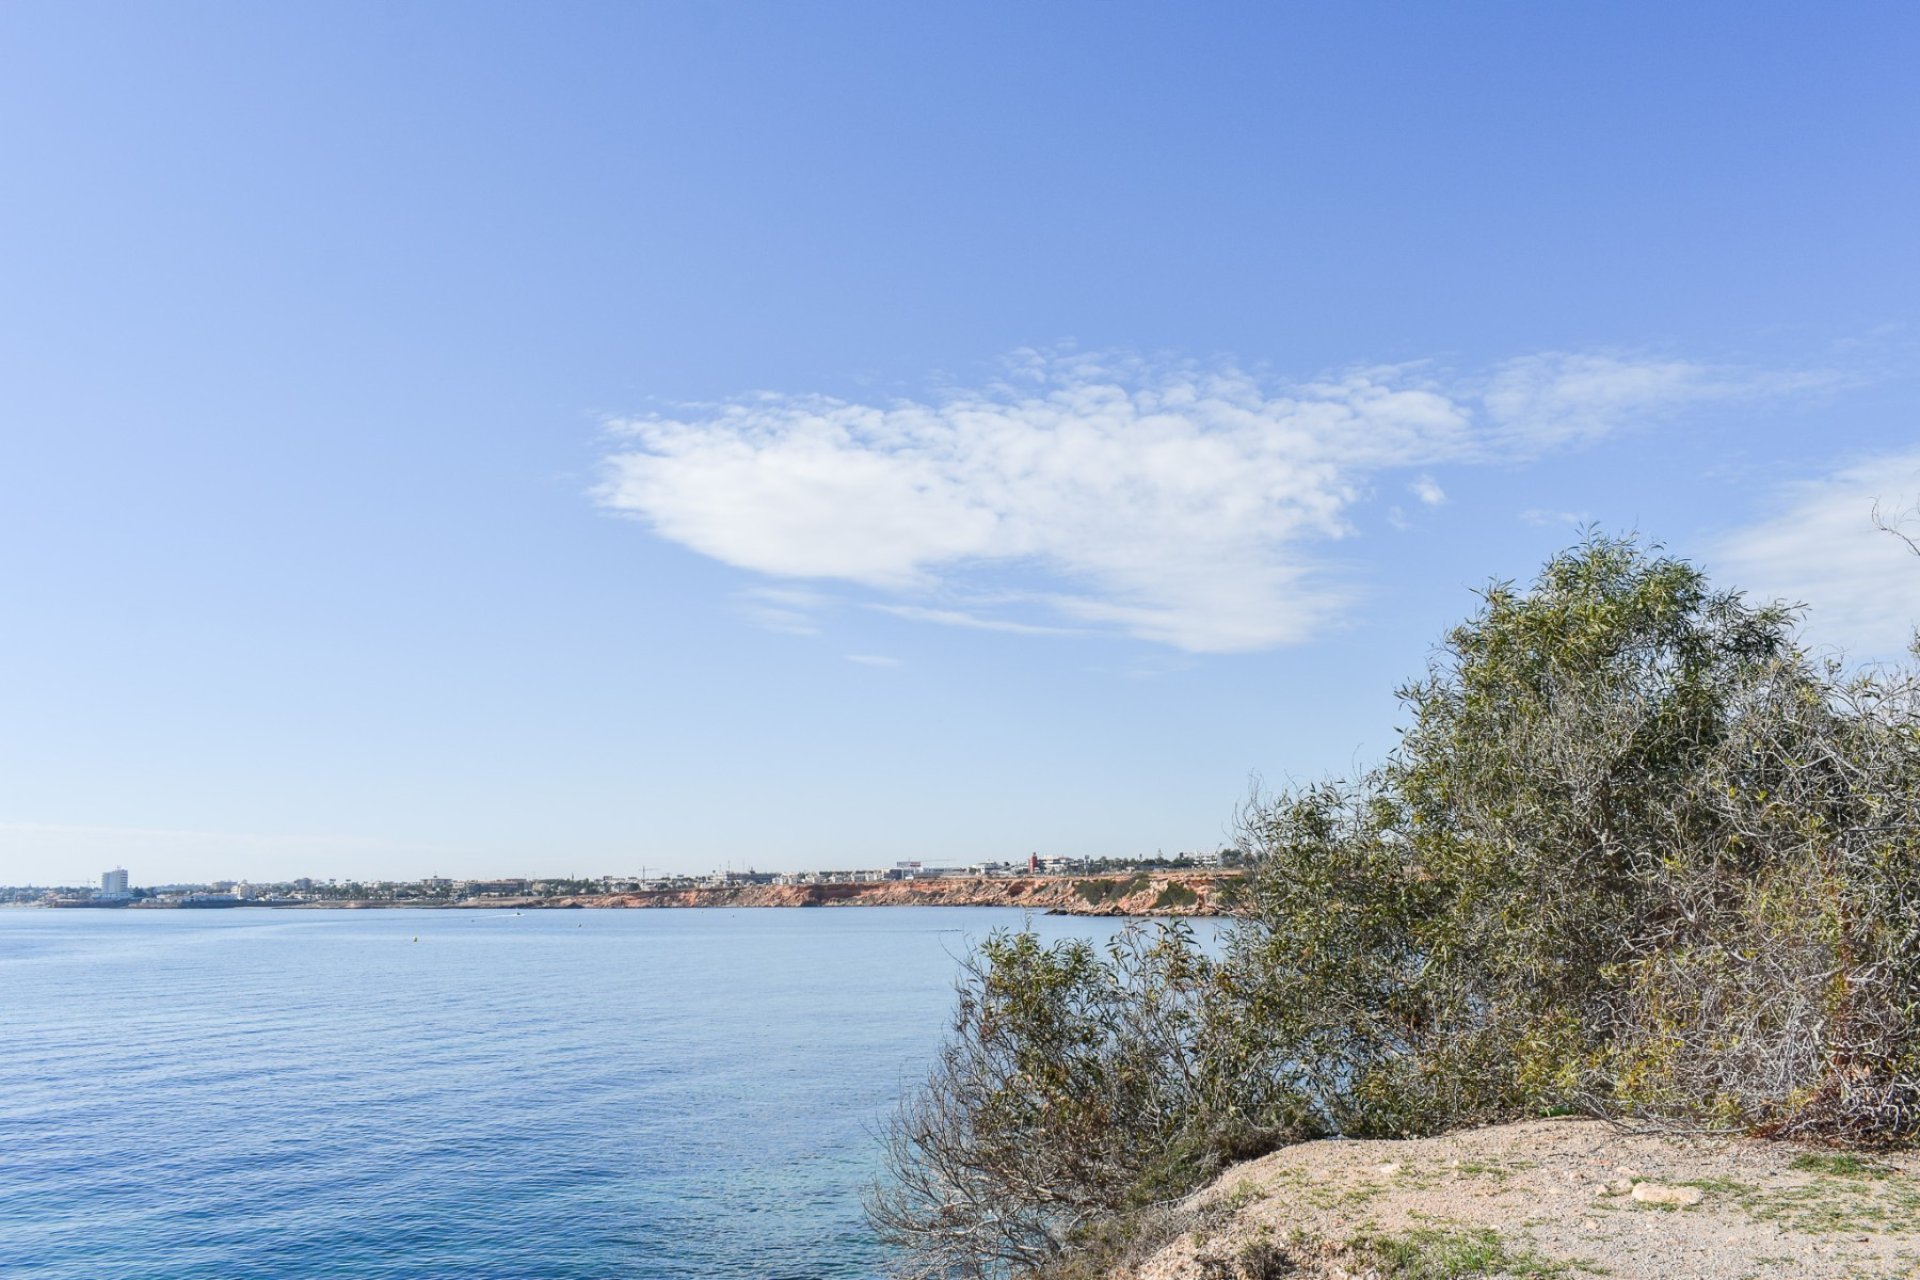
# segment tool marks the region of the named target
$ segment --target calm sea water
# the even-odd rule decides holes
[[[960,908],[865,908],[836,910],[500,911],[0,911],[0,1276],[70,1280],[266,1277],[435,1277],[513,1280],[873,1277],[880,1259],[860,1220],[859,1190],[875,1173],[874,1128],[925,1066],[949,1016],[957,955],[995,926],[1019,926],[1019,912]],[[1111,921],[1036,918],[1046,935],[1108,936]]]

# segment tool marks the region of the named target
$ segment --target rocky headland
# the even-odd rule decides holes
[[[953,877],[856,883],[739,885],[551,898],[516,905],[643,908],[930,906],[1013,906],[1046,913],[1104,916],[1205,916],[1225,913],[1241,880],[1234,872],[1142,872],[1094,876]],[[493,905],[469,902],[460,905]]]
[[[779,908],[895,906],[973,906],[1020,907],[1044,914],[1179,917],[1216,916],[1230,912],[1243,878],[1237,871],[1121,871],[1106,875],[1077,876],[959,877],[845,883],[741,884],[577,895],[484,897],[447,900],[375,900],[341,899],[294,904],[259,903],[312,909],[446,908],[485,909],[626,908]]]

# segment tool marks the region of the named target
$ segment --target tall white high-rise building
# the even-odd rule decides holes
[[[104,895],[113,896],[126,896],[129,892],[129,873],[123,868],[116,867],[115,869],[105,872],[101,876],[101,890]]]

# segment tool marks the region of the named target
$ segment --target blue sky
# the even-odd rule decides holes
[[[1920,496],[1920,166],[1920,16],[1909,6],[1662,5],[18,4],[0,23],[0,881],[80,881],[123,861],[141,884],[176,878],[602,872],[1170,851],[1218,844],[1251,774],[1277,784],[1352,769],[1393,744],[1393,690],[1490,576],[1524,576],[1587,521],[1660,539],[1733,584],[1810,603],[1810,639],[1864,657],[1897,653],[1920,613],[1920,566],[1867,518]]]

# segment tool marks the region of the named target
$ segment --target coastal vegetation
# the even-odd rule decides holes
[[[1075,886],[1076,894],[1090,905],[1099,905],[1138,893],[1149,886],[1152,877],[1142,873],[1125,880],[1101,878],[1080,881]]]
[[[1892,1147],[1920,1139],[1920,676],[1910,664],[1853,670],[1798,643],[1793,610],[1713,587],[1697,567],[1633,540],[1594,535],[1551,560],[1529,587],[1493,583],[1472,616],[1445,636],[1425,674],[1398,691],[1407,717],[1398,748],[1377,769],[1252,799],[1240,823],[1250,871],[1223,946],[1205,949],[1183,925],[1130,930],[1105,949],[1014,932],[989,939],[965,967],[952,1031],[924,1086],[905,1101],[887,1136],[888,1178],[870,1195],[870,1217],[912,1278],[1097,1273],[1102,1258],[1153,1232],[1172,1204],[1230,1163],[1308,1137],[1398,1138],[1573,1112],[1661,1128],[1795,1138],[1854,1148]]]

